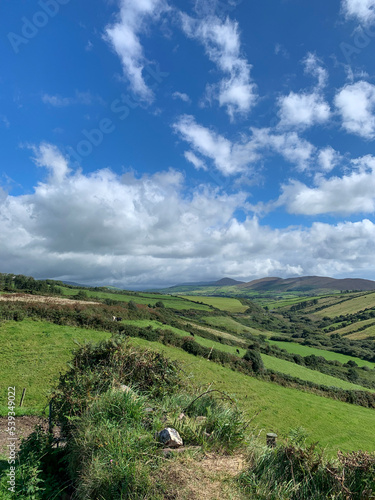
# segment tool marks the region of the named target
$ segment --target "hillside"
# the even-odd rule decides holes
[[[323,290],[325,289],[333,291],[364,291],[375,290],[375,281],[360,279],[337,279],[326,277],[309,276],[305,277],[291,278],[286,279],[271,277],[255,280],[250,282],[238,285],[239,288],[260,291],[275,291],[279,292],[292,291],[296,291],[303,292],[315,290]]]
[[[59,376],[72,369],[72,350],[97,348],[87,346],[88,342],[127,340],[127,345],[147,347],[153,353],[160,353],[177,362],[184,377],[184,387],[194,383],[202,394],[211,390],[225,393],[251,423],[245,442],[257,443],[264,448],[264,432],[276,432],[281,443],[293,429],[304,428],[308,435],[308,444],[318,441],[331,459],[339,449],[345,452],[364,450],[371,452],[375,449],[374,439],[363,432],[363,428],[372,428],[375,416],[375,342],[370,338],[360,339],[350,338],[340,331],[358,323],[371,329],[375,320],[375,292],[355,292],[309,297],[290,296],[289,292],[272,299],[265,291],[258,303],[242,297],[175,296],[152,293],[81,287],[48,281],[40,281],[24,276],[0,275],[0,337],[3,347],[0,357],[1,373],[0,413],[5,417],[8,413],[5,389],[10,379],[14,385],[17,403],[24,388],[27,392],[22,407],[15,407],[16,420],[22,415],[44,414]],[[164,399],[145,402],[146,408],[160,406],[155,426],[165,417]],[[94,358],[100,382],[111,373]],[[186,435],[187,442],[193,443],[200,440],[194,425]],[[182,462],[193,475],[196,467],[182,455]],[[96,404],[89,384],[87,390],[88,400]],[[176,411],[170,423],[175,425],[182,410]],[[153,454],[158,452],[151,437],[148,442]],[[211,442],[203,437],[203,445],[209,447]],[[232,491],[228,498],[242,498]],[[95,454],[98,450],[96,437],[93,442]],[[139,429],[140,436],[144,435],[143,423]],[[136,366],[141,371],[143,362]]]
[[[158,289],[153,290],[153,292],[176,295],[180,294],[191,295],[198,295],[236,297],[241,297],[255,299],[262,299],[267,295],[269,297],[276,297],[281,294],[290,294],[290,297],[308,296],[320,294],[325,294],[340,293],[350,291],[368,291],[375,290],[375,281],[363,279],[336,279],[328,277],[310,276],[305,277],[290,278],[284,279],[277,277],[269,277],[258,279],[248,282],[240,282],[229,278],[225,278],[213,283],[188,283],[176,285],[168,288]]]

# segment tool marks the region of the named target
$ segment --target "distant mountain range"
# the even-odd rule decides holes
[[[326,277],[309,276],[305,277],[291,278],[285,279],[274,277],[269,277],[252,281],[238,285],[241,289],[248,289],[262,291],[307,291],[317,289],[322,289],[337,290],[341,291],[350,290],[366,291],[375,290],[375,281],[363,279],[337,279]]]
[[[210,293],[213,287],[230,287],[228,293],[236,291],[242,295],[248,291],[257,292],[271,292],[275,293],[288,292],[310,292],[316,290],[344,291],[348,290],[353,291],[368,291],[375,290],[375,281],[363,279],[353,279],[349,278],[343,279],[336,279],[328,277],[310,276],[303,277],[289,278],[285,279],[277,277],[268,277],[247,282],[240,281],[229,278],[223,278],[217,281],[211,282],[183,283],[159,291],[166,293],[197,292]]]

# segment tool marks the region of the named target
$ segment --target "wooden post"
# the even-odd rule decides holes
[[[23,390],[19,406],[22,407],[26,391],[26,388],[23,388]]]
[[[266,442],[268,447],[275,448],[276,446],[276,444],[277,434],[273,433],[267,433],[267,440]]]

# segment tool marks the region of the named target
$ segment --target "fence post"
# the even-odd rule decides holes
[[[268,447],[275,448],[276,446],[276,444],[277,434],[273,433],[267,433],[267,438],[266,442]]]
[[[22,394],[19,406],[22,407],[26,391],[26,388],[23,388]]]

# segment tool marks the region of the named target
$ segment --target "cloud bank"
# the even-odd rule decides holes
[[[372,267],[375,248],[375,225],[367,219],[354,223],[346,222],[333,225],[316,222],[309,228],[288,227],[283,229],[273,229],[261,225],[256,217],[249,215],[241,222],[234,215],[239,208],[246,210],[246,195],[242,193],[231,195],[220,193],[218,189],[200,188],[186,193],[183,175],[173,169],[137,178],[130,173],[120,176],[107,169],[102,169],[86,175],[79,171],[71,171],[66,160],[55,146],[45,143],[33,148],[34,163],[48,170],[48,176],[36,186],[31,194],[19,196],[2,196],[0,204],[0,229],[4,240],[0,250],[0,260],[5,270],[42,277],[69,279],[90,283],[116,284],[122,286],[141,286],[171,284],[187,280],[211,279],[228,275],[239,278],[252,276],[320,274],[327,275],[349,274],[355,269],[357,274]],[[375,160],[368,158],[358,163],[358,181],[369,185],[370,167]],[[335,191],[335,187],[328,184],[327,190]]]

